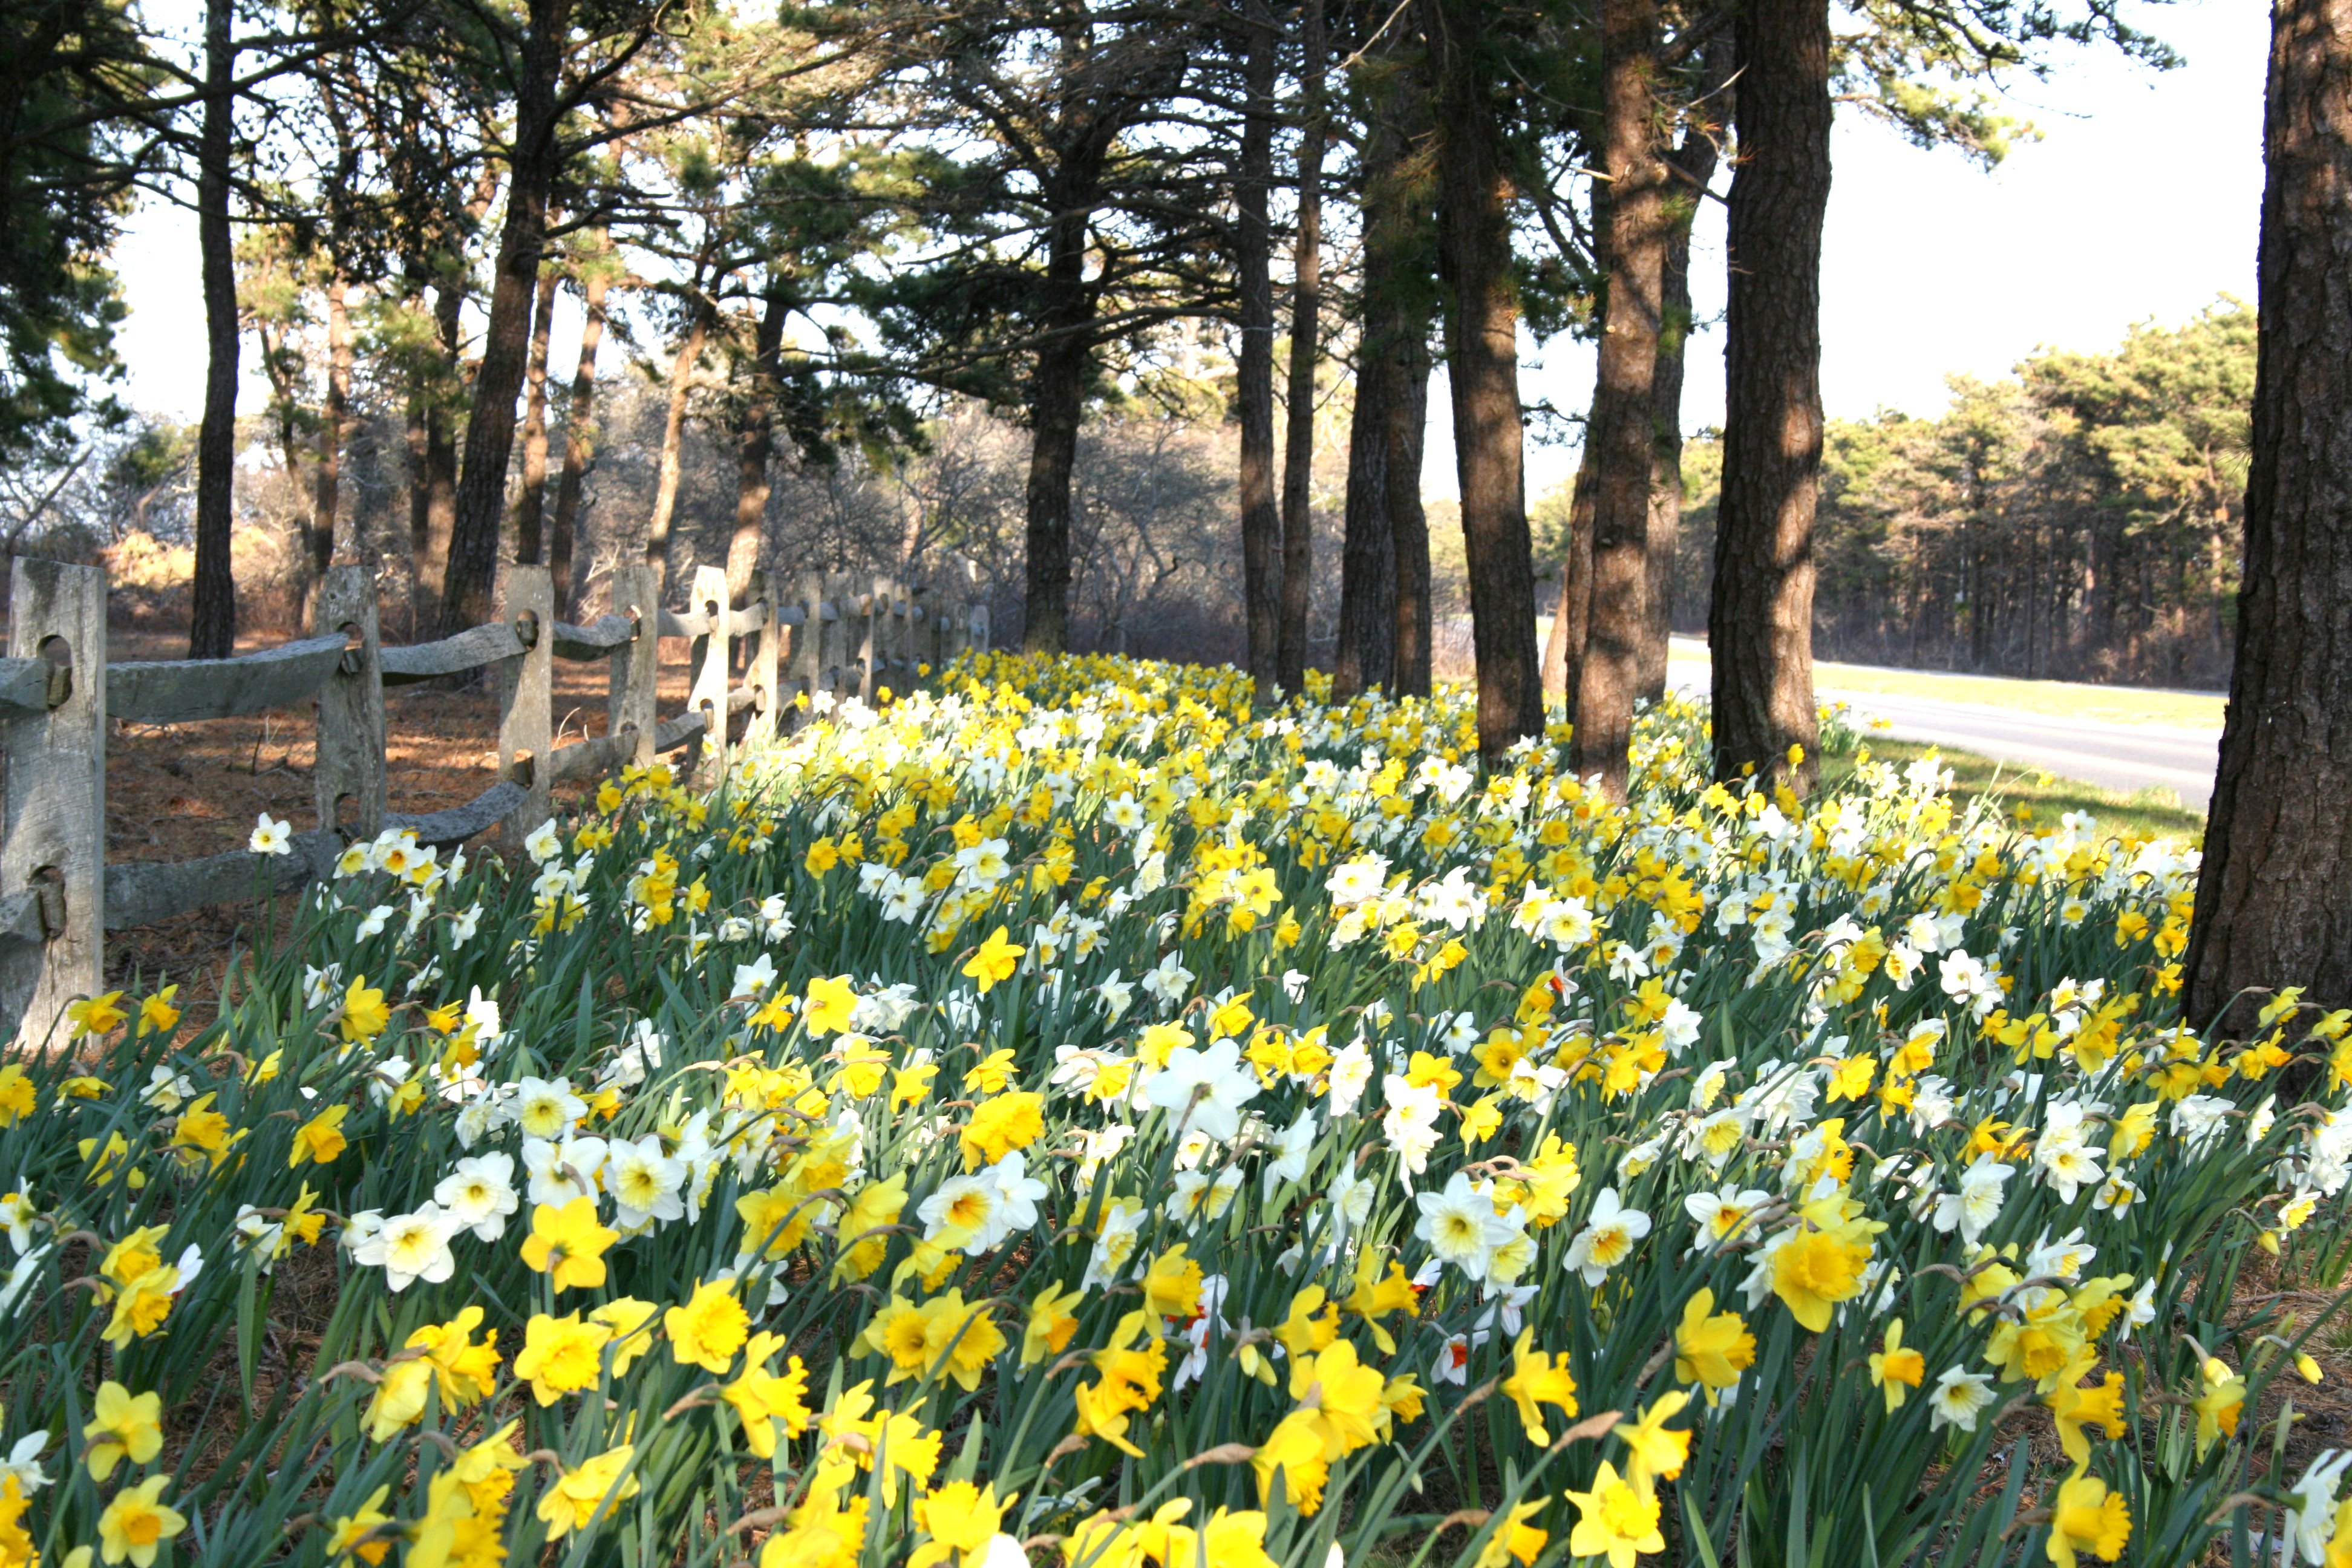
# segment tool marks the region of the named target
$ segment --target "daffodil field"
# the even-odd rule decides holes
[[[2288,1454],[2296,1397],[2336,1325],[2284,1305],[2276,1279],[2338,1282],[2352,1165],[2352,1020],[2273,998],[2252,1040],[2209,1043],[2176,1021],[2194,855],[1953,802],[1932,760],[1900,771],[1856,752],[1814,799],[1707,784],[1703,715],[1672,700],[1642,719],[1629,804],[1609,805],[1565,772],[1560,734],[1482,767],[1466,700],[1259,702],[1231,670],[982,654],[874,711],[849,704],[747,758],[708,796],[635,770],[509,861],[364,843],[234,971],[219,1019],[191,1034],[170,994],[124,991],[79,1006],[76,1037],[0,1058],[0,1564],[650,1564],[824,1568],[1341,1568],[1342,1564],[2352,1563],[2343,1454]]]

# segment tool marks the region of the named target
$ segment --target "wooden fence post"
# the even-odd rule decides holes
[[[846,661],[856,607],[848,590],[848,579],[843,574],[828,573],[822,579],[824,602],[832,606],[834,614],[826,619],[818,641],[818,687],[837,702],[845,694],[842,668]]]
[[[877,682],[877,667],[881,658],[887,616],[887,580],[877,577],[870,579],[857,593],[861,622],[856,695],[869,706],[874,700]]]
[[[753,633],[747,659],[745,679],[755,698],[747,721],[744,741],[753,743],[772,739],[776,733],[779,710],[781,648],[786,626],[778,619],[785,606],[775,573],[761,571],[753,573],[749,590],[751,605],[765,608],[764,623]]]
[[[499,661],[497,687],[499,705],[499,778],[520,785],[527,792],[523,802],[503,820],[503,833],[513,848],[549,818],[551,784],[551,669],[555,620],[551,572],[545,565],[502,564],[499,600],[509,625],[524,649],[520,656]]]
[[[636,623],[635,637],[611,656],[608,700],[608,733],[616,735],[634,728],[635,748],[624,759],[642,768],[655,762],[658,666],[659,618],[656,575],[651,566],[638,561],[614,567],[608,591],[613,613],[633,616]]]
[[[381,647],[377,599],[369,569],[356,563],[331,565],[320,589],[316,624],[322,633],[341,631],[358,639],[318,694],[314,799],[320,829],[345,831],[357,837],[372,837],[381,829],[387,808],[386,727],[380,660]],[[349,820],[342,816],[346,800],[351,804]]]
[[[891,582],[889,654],[888,665],[895,694],[903,695],[914,683],[915,646],[914,637],[916,624],[912,616],[912,601],[909,590],[904,581],[894,578]]]
[[[15,709],[0,724],[0,755],[5,755],[5,844],[0,844],[0,900],[31,899],[41,940],[0,940],[0,1021],[14,1020],[19,1045],[47,1044],[71,1002],[103,991],[107,582],[101,569],[17,557],[12,567],[8,651],[11,658],[45,659],[58,669],[48,678],[46,708],[28,712]]]
[[[803,620],[793,631],[790,667],[793,699],[805,695],[813,700],[822,679],[821,653],[825,628],[824,609],[826,602],[822,574],[805,571],[797,579],[796,595],[803,611]],[[793,728],[805,722],[809,710],[803,707],[790,721]]]
[[[908,637],[912,667],[908,673],[908,686],[911,690],[925,675],[924,665],[936,666],[935,647],[937,627],[926,600],[928,589],[920,584],[909,588]]]
[[[726,773],[731,611],[724,568],[713,565],[698,567],[693,575],[688,613],[708,616],[711,631],[692,640],[688,710],[704,716],[705,730],[689,752],[688,773],[708,786],[720,783]]]

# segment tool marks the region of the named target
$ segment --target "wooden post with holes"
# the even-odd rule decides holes
[[[28,901],[37,912],[39,939],[0,940],[0,1027],[13,1021],[20,1046],[51,1044],[70,1002],[102,993],[106,685],[106,578],[101,569],[20,557],[12,562],[8,656],[50,663],[44,709],[9,709],[0,720],[0,754],[5,757],[5,844],[0,844],[0,901]]]
[[[722,567],[701,566],[693,574],[688,613],[708,616],[712,629],[691,641],[691,681],[688,710],[702,714],[706,729],[689,752],[688,773],[705,786],[716,785],[726,774],[731,605]]]
[[[346,563],[330,566],[323,580],[317,605],[317,625],[322,632],[342,631],[352,642],[341,665],[321,688],[318,697],[314,797],[319,828],[342,831],[355,837],[373,837],[381,828],[387,807],[386,726],[381,671],[378,605],[372,576],[365,565]]]
[[[502,564],[499,599],[506,619],[524,652],[499,662],[497,686],[499,708],[499,778],[523,787],[526,798],[503,821],[504,837],[516,848],[550,816],[551,780],[549,761],[552,742],[551,668],[555,620],[551,572],[545,565]]]
[[[777,732],[780,696],[781,646],[788,629],[778,618],[785,606],[776,574],[760,570],[752,574],[748,593],[752,605],[765,607],[765,623],[753,633],[746,662],[745,679],[755,698],[748,717],[745,733],[746,744],[772,740]]]
[[[608,733],[617,735],[633,728],[635,746],[625,760],[643,768],[655,761],[658,665],[659,621],[656,574],[652,567],[639,561],[614,567],[608,591],[613,613],[633,616],[637,626],[635,638],[611,655],[608,700]]]

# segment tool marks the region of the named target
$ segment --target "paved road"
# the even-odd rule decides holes
[[[1888,719],[1890,734],[1900,739],[1936,742],[1990,756],[2047,768],[2052,773],[2127,792],[2155,785],[2174,790],[2187,808],[2202,811],[2208,804],[2217,764],[2219,732],[2066,719],[1993,707],[1907,697],[1822,690],[1823,699],[1848,701],[1857,711]]]
[[[2217,760],[2219,731],[2147,725],[2128,725],[2044,715],[2007,708],[1906,696],[1844,692],[1824,688],[1819,694],[1823,700],[1844,700],[1860,713],[1887,719],[1890,735],[1904,740],[1941,744],[2031,766],[2118,790],[2134,791],[2153,786],[2173,790],[2189,810],[2204,810],[2210,798]],[[1707,674],[1706,660],[1675,658],[1669,666],[1675,685],[1704,691]]]

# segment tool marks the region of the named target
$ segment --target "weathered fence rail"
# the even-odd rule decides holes
[[[741,605],[731,603],[722,570],[698,569],[681,610],[659,606],[651,567],[621,567],[611,580],[612,612],[582,627],[557,622],[546,568],[507,566],[499,585],[503,618],[420,646],[383,647],[373,586],[362,566],[332,567],[318,601],[320,634],[234,659],[109,662],[106,650],[106,577],[100,569],[16,557],[12,563],[7,650],[0,659],[0,766],[5,766],[5,814],[0,814],[0,1036],[44,1040],[71,1002],[103,990],[103,933],[155,922],[194,909],[289,889],[330,875],[346,843],[392,826],[412,830],[421,844],[448,847],[498,826],[515,843],[549,817],[551,788],[690,747],[687,769],[713,779],[726,765],[731,716],[745,713],[744,744],[773,735],[803,693],[873,699],[881,686],[912,684],[917,666],[989,646],[985,605],[934,606],[894,579],[759,574]],[[316,701],[315,827],[297,835],[283,857],[238,850],[182,862],[105,863],[105,740],[110,719],[168,725],[240,716]],[[498,779],[464,805],[423,815],[390,809],[384,689],[488,669],[493,671],[498,710]],[[608,663],[607,734],[555,744],[552,659]],[[657,638],[690,639],[690,684],[686,710],[665,719],[656,711]]]

